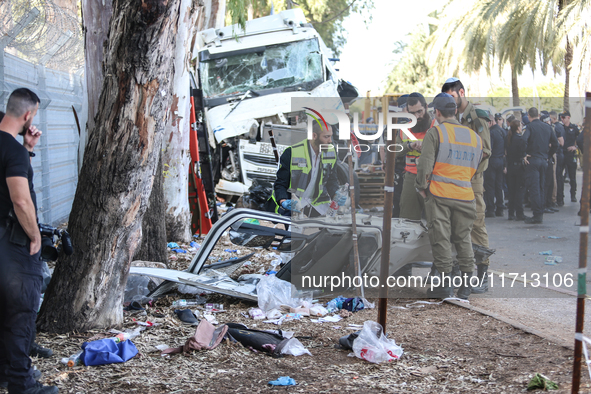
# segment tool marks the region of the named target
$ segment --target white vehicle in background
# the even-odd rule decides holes
[[[269,129],[273,130],[280,154],[287,146],[306,138],[306,116],[304,111],[292,111],[292,97],[336,98],[331,101],[333,109],[343,109],[340,93],[345,96],[356,90],[349,84],[338,79],[331,63],[330,52],[312,25],[307,23],[301,10],[293,9],[247,22],[244,31],[237,25],[202,31],[197,35],[198,59],[198,89],[196,111],[201,110],[200,128],[211,148],[211,168],[216,192],[227,199],[234,199],[246,193],[254,180],[274,182],[277,167],[268,133]],[[322,105],[326,109],[326,99]]]

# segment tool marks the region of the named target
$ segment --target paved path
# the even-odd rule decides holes
[[[471,304],[506,317],[552,336],[574,343],[574,332],[576,312],[576,298],[568,294],[532,286],[538,278],[541,285],[546,285],[546,277],[550,288],[554,285],[572,294],[576,294],[576,280],[579,261],[579,227],[580,219],[577,215],[579,203],[566,202],[558,213],[544,215],[544,223],[540,225],[527,225],[522,222],[509,221],[506,214],[501,218],[487,218],[486,223],[491,248],[496,249],[496,253],[491,257],[491,270],[499,274],[505,274],[505,288],[500,289],[500,280],[496,276],[494,284],[495,288],[485,297],[471,296]],[[538,252],[552,250],[553,256],[562,256],[562,262],[557,265],[545,265],[545,257]],[[588,306],[585,322],[585,334],[591,338],[591,311]],[[511,273],[518,273],[520,278],[511,285]],[[591,277],[588,273],[587,288],[591,294]],[[582,183],[582,173],[578,172],[579,190]],[[565,194],[569,195],[569,185],[565,184]],[[572,286],[569,281],[565,284],[567,278],[573,278]],[[531,211],[526,208],[526,215],[531,216]],[[522,282],[524,273],[528,283]],[[560,237],[559,239],[548,238],[549,236]]]

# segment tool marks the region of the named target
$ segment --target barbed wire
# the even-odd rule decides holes
[[[72,71],[84,65],[83,38],[81,24],[77,15],[73,12],[57,5],[51,0],[4,0],[0,6],[0,37],[7,35],[22,18],[26,17],[35,7],[40,13],[7,45],[16,50],[22,58],[35,63],[43,62],[49,68],[67,71]]]

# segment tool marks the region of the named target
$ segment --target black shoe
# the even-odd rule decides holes
[[[548,209],[553,211],[554,212],[559,212],[560,210],[554,207],[549,207]]]
[[[41,371],[40,371],[34,367],[33,368],[33,378],[37,381],[41,379],[42,375]],[[2,381],[4,382],[0,382],[0,386],[1,388],[5,388],[8,386],[8,382],[6,381]]]
[[[132,301],[129,305],[123,308],[124,311],[141,311],[145,310],[138,301]]]
[[[53,355],[53,351],[51,349],[45,348],[41,346],[34,342],[31,346],[29,355],[33,357],[47,358],[51,357]]]
[[[477,271],[478,282],[478,286],[472,288],[472,293],[475,294],[482,294],[489,291],[488,282],[488,276],[487,272],[488,270],[488,266],[484,264],[479,264],[477,265],[478,273]]]
[[[577,198],[573,196],[572,198],[571,196],[571,202],[575,203],[578,202]]]
[[[528,224],[542,224],[543,222],[543,221],[542,217],[528,217],[526,216],[524,220],[525,223]]]
[[[515,216],[510,214],[508,216],[508,220],[515,220]]]
[[[470,282],[470,278],[471,278],[473,273],[471,272],[461,272],[462,284],[458,290],[457,295],[458,298],[465,299],[467,300],[469,296],[472,292],[472,287]]]
[[[558,204],[553,202],[549,207],[552,208],[557,208],[558,206]]]
[[[447,285],[449,284],[448,280],[450,279],[450,274],[439,274],[438,277],[440,280],[434,280],[440,286],[436,286],[430,285],[427,289],[427,297],[432,298],[441,298],[443,299],[455,296],[453,295],[453,287],[449,286],[444,286],[441,282],[442,277],[445,275],[447,277],[444,284]]]
[[[495,213],[495,216],[498,217],[502,217],[504,216],[503,209],[499,209],[501,210],[497,210]]]
[[[392,275],[395,277],[405,277],[409,280],[412,275],[412,264],[407,264],[398,270]]]
[[[526,216],[524,215],[517,215],[515,218],[516,221],[524,221],[526,218]]]
[[[495,218],[496,216],[494,212],[486,212],[485,215],[486,218]]]
[[[564,201],[558,201],[557,204],[558,207],[563,207],[564,205]]]
[[[183,310],[176,310],[174,311],[182,322],[189,325],[197,325],[199,322],[199,320],[195,318],[195,317],[190,309],[185,309]]]
[[[453,263],[452,272],[448,275],[451,277],[452,281],[452,286],[454,290],[459,288],[461,286],[456,287],[453,283],[458,283],[458,281],[454,281],[454,280],[456,277],[460,277],[461,278],[462,273],[459,267],[459,265],[457,261],[454,261]]]
[[[36,382],[36,384],[23,392],[23,394],[56,394],[60,391],[59,390],[57,386],[45,386],[38,382]]]
[[[432,278],[435,277],[440,276],[440,275],[439,271],[435,268],[435,265],[432,265],[431,270],[425,279],[425,283],[430,286]]]
[[[556,212],[556,211],[551,208],[545,208],[543,212],[543,213],[552,214]]]

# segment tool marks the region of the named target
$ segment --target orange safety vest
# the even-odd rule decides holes
[[[477,169],[482,156],[482,142],[480,137],[470,128],[458,124],[444,123],[436,127],[439,138],[439,148],[433,171],[431,175],[429,190],[434,196],[462,201],[471,201],[475,199],[471,184],[471,180]]]
[[[417,175],[417,167],[419,159],[421,152],[416,150],[410,150],[406,155],[406,162],[405,171]],[[411,132],[418,140],[412,140],[405,135],[401,129],[400,133],[400,137],[403,144],[407,144],[409,142],[421,141],[422,142],[427,131],[419,133]],[[433,119],[429,128],[433,128],[437,120]]]

